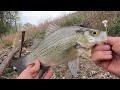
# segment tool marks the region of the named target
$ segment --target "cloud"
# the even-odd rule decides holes
[[[21,22],[24,24],[29,22],[29,23],[37,25],[38,24],[41,22],[45,21],[43,20],[52,19],[66,14],[72,13],[77,11],[21,11]]]

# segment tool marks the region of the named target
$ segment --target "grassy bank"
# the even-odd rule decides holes
[[[38,26],[30,27],[29,29],[29,27],[24,31],[26,31],[26,35],[25,39],[26,43],[29,43],[33,38],[37,38],[42,39],[44,35],[44,32],[48,25],[48,24],[53,23],[57,23],[55,24],[62,26],[60,27],[67,26],[77,24],[81,24],[85,26],[86,27],[98,29],[103,30],[105,30],[105,28],[102,23],[103,20],[108,20],[108,34],[111,36],[120,36],[120,16],[119,18],[120,12],[118,11],[81,11],[71,14],[63,16],[65,17],[60,17],[56,19],[50,21],[46,21],[42,23],[41,22]],[[6,46],[10,46],[14,43],[12,42],[19,42],[21,33],[20,32],[16,32],[11,34],[10,34],[6,36],[3,36],[2,38],[2,42],[0,39],[0,48]]]

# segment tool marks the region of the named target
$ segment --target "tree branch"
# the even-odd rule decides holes
[[[25,31],[22,31],[22,36],[21,45],[19,57],[21,57],[22,49],[22,48],[24,44],[24,43]]]
[[[10,61],[16,53],[20,50],[20,46],[16,47],[18,48],[13,48],[11,51],[11,53],[10,51],[6,58],[0,65],[0,77],[3,73],[3,72],[9,63]]]

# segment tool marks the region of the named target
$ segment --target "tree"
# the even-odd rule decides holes
[[[35,25],[32,25],[31,23],[27,23],[23,25],[24,30],[25,29],[31,28]]]
[[[15,31],[17,28],[17,23],[19,20],[19,12],[17,11],[0,11],[0,38],[2,35],[6,35],[6,33],[10,33],[11,31]]]

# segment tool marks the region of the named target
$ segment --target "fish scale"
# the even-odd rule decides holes
[[[47,48],[43,48],[45,49],[35,51],[35,53],[32,53],[28,56],[29,58],[26,57],[26,60],[32,60],[36,58],[37,57],[41,58],[42,60],[42,57],[45,57],[46,54],[50,54],[48,55],[52,54],[52,56],[57,54],[58,51],[58,54],[62,53],[64,50],[70,47],[70,44],[66,42],[67,43],[61,43],[63,42],[64,42],[64,38],[63,40],[62,38],[60,43],[60,40],[53,44],[50,44]],[[52,45],[57,46],[59,45],[59,49],[56,47],[52,48],[54,46]],[[62,45],[64,45],[64,49],[63,46]],[[71,48],[73,46],[72,44]],[[50,49],[51,49],[53,50],[51,51]],[[51,52],[54,51],[54,55],[53,52]],[[56,48],[57,50],[54,49]],[[73,38],[72,40],[74,40]],[[69,40],[68,39],[68,41],[69,41]],[[58,45],[55,45],[56,44]],[[38,48],[37,47],[37,49],[38,49]],[[31,57],[31,55],[32,55],[32,56]],[[43,56],[43,55],[44,55],[45,56]],[[41,62],[42,62],[43,61],[41,61]]]
[[[40,49],[45,47],[50,46],[50,43],[53,43],[66,37],[72,36],[72,35],[76,33],[74,33],[64,34],[66,33],[62,34],[63,32],[62,31],[59,33],[57,33],[54,35],[49,36],[43,43],[44,44],[40,46]],[[58,34],[57,36],[55,35]],[[59,36],[59,34],[60,34],[60,35]],[[41,41],[41,43],[42,43],[42,42]]]
[[[55,42],[58,42],[63,39],[70,36],[69,35],[72,36],[74,33],[70,33],[66,35],[62,35],[62,37],[59,36],[59,37],[57,37],[56,36],[54,38],[51,38],[51,37],[47,37],[51,39],[48,39],[40,43],[43,43],[43,44],[41,44],[38,48],[36,48],[36,50],[33,51],[33,53],[30,54],[28,57],[32,55],[33,57],[38,57],[36,56],[37,54],[34,54],[34,53],[39,53],[40,55],[45,52],[44,51],[46,51],[46,47],[47,49],[51,48],[53,44],[54,46]],[[28,58],[29,59],[32,58],[32,57]],[[51,40],[52,42],[48,41]],[[62,33],[62,32],[59,32]],[[53,40],[53,39],[55,39]],[[48,44],[48,43],[50,43]],[[67,32],[66,33],[67,33]],[[75,37],[75,36],[74,37]],[[61,43],[62,44],[62,43]],[[33,58],[34,59],[34,58]]]

